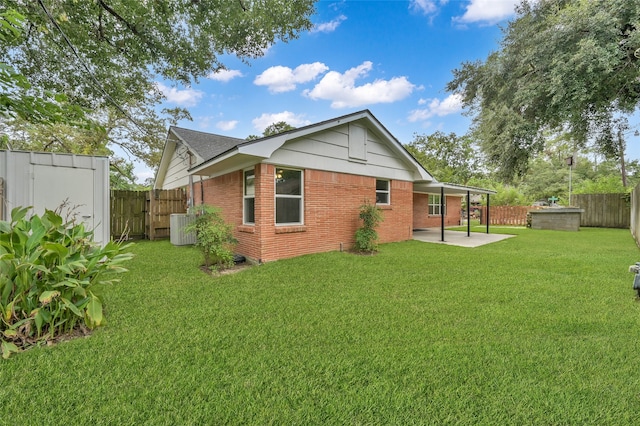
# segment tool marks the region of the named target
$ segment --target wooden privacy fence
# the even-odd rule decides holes
[[[489,217],[489,225],[496,225],[526,226],[527,222],[527,211],[539,209],[541,207],[521,206],[490,206]],[[480,206],[480,223],[486,226],[486,206]]]
[[[587,227],[620,228],[629,228],[631,221],[631,209],[628,194],[577,194],[572,196],[573,206],[585,210],[581,215],[580,226]],[[489,214],[490,225],[501,225],[526,226],[526,215],[528,211],[545,207],[517,206],[491,206]],[[636,212],[638,221],[636,223],[640,229],[640,190],[636,189],[637,194],[636,199],[638,203],[636,207],[639,211]],[[481,224],[486,224],[486,206],[481,206]]]
[[[630,228],[631,214],[630,199],[628,194],[617,193],[615,194],[577,194],[572,196],[572,204],[584,210],[581,216],[580,226],[589,227],[618,228]]]
[[[0,220],[4,220],[4,206],[5,202],[4,197],[4,179],[0,177]]]
[[[115,239],[119,238],[124,234],[131,238],[146,238],[152,240],[170,237],[170,215],[174,213],[186,213],[187,205],[186,191],[182,189],[173,190],[129,191],[111,190],[111,237]]]
[[[640,245],[640,184],[634,188],[631,194],[630,205],[630,224],[631,232],[635,239],[637,244]]]

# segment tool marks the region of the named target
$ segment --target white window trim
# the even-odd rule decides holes
[[[243,202],[242,209],[243,221],[243,225],[255,225],[255,168],[251,168],[243,170],[242,174],[243,182]],[[246,173],[251,171],[253,172],[254,180],[254,196],[246,196]],[[254,222],[247,222],[246,219],[247,215],[246,214],[246,207],[245,200],[253,197],[254,201]]]
[[[441,198],[441,194],[428,194],[428,214],[431,216],[442,216],[442,212],[440,211],[441,207],[444,207],[444,214],[446,217],[446,195],[444,198],[444,203],[442,203]],[[437,207],[437,209],[441,212],[437,213],[430,213],[431,207]],[[438,197],[438,202],[436,203],[430,203],[432,195],[434,197]]]
[[[376,202],[377,205],[391,205],[391,181],[387,179],[376,179],[376,195],[379,193],[383,193],[387,194],[387,202],[385,203],[380,203]],[[387,190],[378,190],[377,187],[377,183],[378,181],[382,181],[387,182]]]
[[[304,225],[304,212],[305,208],[304,199],[304,170],[300,169],[285,167],[275,167],[274,172],[274,217],[273,217],[275,226],[295,226]],[[293,171],[300,171],[300,189],[301,195],[297,195],[277,194],[277,181],[276,183],[278,169],[288,170]],[[300,222],[277,223],[277,198],[283,198],[300,199]]]

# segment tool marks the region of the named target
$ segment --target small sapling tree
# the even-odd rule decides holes
[[[201,250],[204,256],[204,263],[207,268],[217,270],[231,267],[234,263],[233,256],[233,248],[237,242],[232,233],[232,225],[226,223],[221,215],[220,209],[209,205],[201,205],[193,208],[193,212],[196,216],[196,220],[185,228],[185,232],[195,232],[197,240],[195,246]]]
[[[377,251],[378,247],[378,234],[376,229],[383,218],[381,211],[377,206],[367,201],[360,207],[359,217],[362,222],[362,226],[358,228],[355,234],[355,249],[360,252],[372,253]]]

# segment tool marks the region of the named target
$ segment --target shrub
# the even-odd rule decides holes
[[[359,217],[362,222],[362,226],[356,231],[355,238],[355,249],[361,252],[367,252],[372,253],[378,250],[378,235],[376,229],[383,219],[381,211],[377,206],[371,204],[367,201],[360,207]]]
[[[237,241],[233,236],[232,231],[232,225],[225,223],[218,208],[206,205],[200,205],[193,209],[196,215],[196,220],[185,228],[185,232],[195,232],[197,240],[195,246],[201,249],[204,256],[204,263],[207,268],[214,269],[222,269],[230,267],[234,265],[233,254],[233,248]]]
[[[28,208],[15,208],[11,213],[11,222],[0,221],[0,338],[2,355],[6,359],[11,353],[35,344],[54,339],[58,334],[70,332],[85,326],[91,329],[104,323],[102,300],[96,292],[96,286],[115,282],[113,273],[127,272],[120,264],[131,258],[133,254],[121,252],[129,246],[111,241],[103,247],[93,242],[93,232],[85,230],[83,223],[67,222],[56,212],[47,210],[42,216],[35,215],[27,219]]]

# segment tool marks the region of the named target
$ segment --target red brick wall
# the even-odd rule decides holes
[[[413,229],[436,227],[441,227],[441,215],[429,215],[428,202],[428,195],[420,193],[413,193]],[[446,207],[445,226],[453,226],[460,225],[462,197],[446,196]]]
[[[254,227],[248,227],[242,226],[243,188],[243,171],[240,170],[221,176],[194,183],[194,205],[202,204],[201,194],[204,192],[204,203],[221,209],[224,220],[228,223],[234,225],[234,237],[239,241],[234,251],[255,259],[259,258],[260,253],[259,250],[258,237],[255,233]]]
[[[366,200],[375,201],[375,178],[362,176],[307,169],[304,173],[304,226],[275,226],[273,219],[273,188],[269,195],[269,221],[262,225],[262,233],[263,247],[261,261],[268,261],[306,254],[337,250],[341,249],[348,250],[353,247],[355,230],[361,225],[358,216],[360,207]],[[412,182],[392,181],[391,188],[391,206],[385,208],[383,214],[385,219],[378,229],[381,242],[401,241],[411,238],[412,208]],[[273,166],[269,169],[271,183],[273,179]]]
[[[239,240],[235,251],[257,261],[264,262],[307,254],[337,250],[353,248],[355,230],[360,226],[359,208],[366,200],[375,201],[375,178],[362,176],[307,169],[304,173],[304,224],[296,226],[275,226],[274,165],[258,164],[255,170],[255,225],[242,225],[242,214],[243,172],[239,171],[204,181],[205,203],[220,207],[226,221],[235,225],[234,236]],[[413,207],[413,183],[405,181],[391,181],[391,206],[382,206],[384,220],[378,228],[380,242],[404,241],[412,237]],[[200,203],[199,184],[195,184],[196,205]]]

